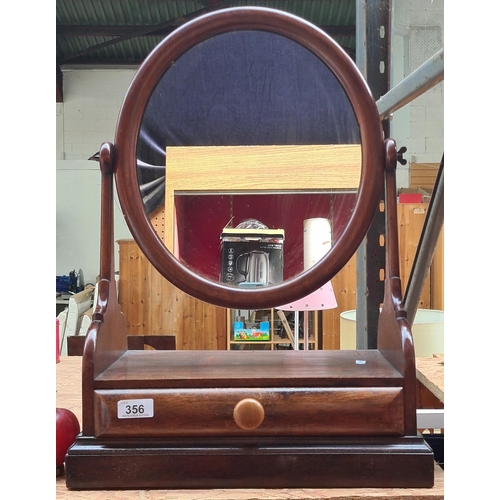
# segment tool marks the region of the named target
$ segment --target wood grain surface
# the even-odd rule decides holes
[[[432,357],[416,357],[417,378],[423,385],[443,403],[444,403],[444,354],[440,354]]]
[[[147,500],[185,500],[189,499],[210,500],[288,500],[371,499],[413,500],[444,499],[444,471],[436,464],[435,471],[435,484],[433,488],[425,488],[421,489],[407,488],[380,489],[376,488],[325,489],[315,488],[299,489],[262,489],[258,488],[246,489],[188,490],[97,490],[75,491],[67,489],[64,475],[58,476],[56,480],[56,498],[62,500],[70,499],[81,500],[130,500],[134,499]],[[57,383],[56,388],[56,405],[72,410],[81,421],[81,357],[61,357],[61,361],[56,366]]]

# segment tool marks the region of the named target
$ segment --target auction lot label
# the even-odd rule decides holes
[[[124,400],[118,401],[117,406],[117,415],[119,419],[138,418],[150,418],[154,416],[154,406],[153,399],[136,399],[134,400]]]

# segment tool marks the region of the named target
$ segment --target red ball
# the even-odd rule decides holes
[[[73,412],[65,408],[56,408],[56,467],[63,465],[65,461],[65,457],[68,450],[75,441],[77,436],[80,432],[80,425],[77,417]]]

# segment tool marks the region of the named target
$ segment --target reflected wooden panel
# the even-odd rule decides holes
[[[226,309],[200,301],[189,296],[165,280],[153,267],[133,240],[119,240],[120,258],[119,302],[126,318],[129,335],[175,335],[177,349],[226,349],[226,338],[227,318]],[[356,308],[356,256],[354,255],[339,273],[331,280],[338,305],[336,309],[322,311],[323,339],[323,349],[340,349],[340,316],[341,312]],[[414,259],[428,204],[402,204],[397,206],[400,231],[400,259],[402,282],[404,288]],[[429,275],[426,280],[419,304],[419,308],[443,309],[443,237],[441,233]],[[156,223],[159,229],[164,228],[164,212],[158,212],[155,216]]]
[[[119,240],[119,267],[120,271],[119,290],[119,303],[126,319],[128,335],[174,335],[176,339],[176,349],[181,350],[187,349],[216,350],[226,349],[227,314],[226,309],[192,298],[165,280],[146,258],[134,240]],[[355,308],[356,300],[356,264],[354,256],[345,267],[332,281],[339,307],[328,311],[323,311],[324,349],[340,349],[340,312]]]
[[[179,192],[261,192],[305,191],[310,190],[333,190],[356,191],[360,185],[361,165],[361,146],[355,145],[313,145],[239,146],[224,146],[166,147],[166,163],[165,218],[164,240],[167,247],[171,252],[175,252],[175,227],[177,222],[175,215],[175,195]]]
[[[120,271],[119,290],[119,302],[126,321],[128,335],[174,335],[176,339],[176,349],[180,350],[189,349],[214,350],[226,348],[226,309],[209,304],[190,297],[163,278],[147,259],[134,240],[119,240],[119,267]]]

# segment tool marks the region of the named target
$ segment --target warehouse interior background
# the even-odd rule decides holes
[[[500,299],[499,289],[500,273],[496,260],[496,241],[498,205],[496,192],[500,179],[498,160],[494,147],[498,140],[497,116],[500,111],[495,63],[498,7],[488,6],[488,11],[462,8],[445,2],[446,87],[444,140],[447,160],[445,206],[446,227],[445,240],[445,307],[447,311],[446,341],[447,361],[446,369],[448,430],[447,451],[447,491],[473,491],[478,496],[494,491],[496,469],[494,460],[486,459],[486,450],[496,450],[498,433],[487,433],[496,429],[497,414],[490,406],[495,403],[493,383],[498,379],[495,355],[499,341],[500,330],[493,314]],[[1,33],[4,48],[5,128],[5,168],[13,164],[21,173],[4,182],[3,219],[6,235],[4,298],[18,297],[13,306],[10,299],[6,325],[13,361],[42,376],[19,377],[14,384],[5,383],[4,402],[16,402],[16,411],[11,413],[11,420],[21,429],[53,429],[52,415],[34,408],[32,394],[43,394],[44,407],[53,410],[53,297],[51,286],[56,260],[56,178],[58,114],[54,112],[54,35],[56,30],[54,11],[45,3],[31,4],[29,15],[22,3],[12,7],[12,21]],[[32,434],[24,430],[24,439],[8,433],[9,461],[13,467],[23,462]],[[53,487],[53,472],[50,461],[41,461],[29,487],[38,492],[46,484],[47,490]],[[82,211],[94,203],[76,183],[73,187],[73,202]],[[47,431],[41,439],[46,439],[49,451],[54,444],[53,433]],[[486,345],[486,354],[479,349]]]
[[[127,20],[127,1],[122,11],[103,1],[103,10],[76,8],[79,3],[61,1],[58,13],[58,68],[60,72],[60,102],[56,103],[57,230],[56,235],[57,246],[56,275],[64,275],[74,269],[82,268],[86,282],[94,283],[98,272],[99,201],[100,191],[99,164],[87,159],[98,151],[102,142],[113,140],[117,116],[126,91],[137,69],[137,64],[148,50],[161,40],[161,36],[136,37],[134,32],[126,32],[116,39],[125,38],[125,43],[110,45],[114,40],[88,28],[90,23],[100,22],[101,16],[114,16],[118,25],[123,16]],[[388,73],[393,87],[443,48],[444,24],[443,0],[401,0],[393,3],[390,67]],[[438,166],[444,150],[443,104],[445,83],[441,82],[407,105],[395,112],[390,122],[391,136],[399,147],[407,146],[406,165],[398,165],[398,187],[409,187],[409,169],[414,164]],[[356,39],[354,28],[347,32],[347,27],[356,24],[356,0],[317,1],[308,2],[229,2],[230,6],[250,4],[278,8],[306,16],[332,34],[351,57],[356,58]],[[167,2],[169,21],[175,25],[177,18],[186,19],[198,12],[207,12],[205,6],[181,2]],[[131,238],[118,206],[115,212],[115,239]],[[144,11],[140,23],[160,25],[160,17],[156,17],[155,2],[151,2],[151,10]],[[75,210],[74,198],[77,191],[85,192],[86,210]],[[92,45],[103,46],[101,50],[88,51]],[[73,35],[81,31],[88,33],[87,37]],[[115,245],[115,259],[118,263],[118,246]],[[72,22],[83,25],[72,28]]]

